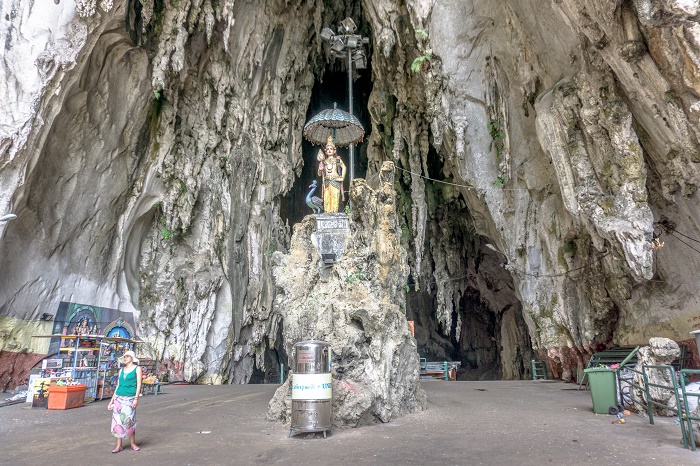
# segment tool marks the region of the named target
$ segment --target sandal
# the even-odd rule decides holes
[[[132,448],[131,446],[132,450],[137,451],[139,451],[141,448],[137,446],[135,447],[132,446]]]
[[[112,452],[113,454],[118,453],[123,450],[123,448],[120,448],[112,450],[111,454]]]

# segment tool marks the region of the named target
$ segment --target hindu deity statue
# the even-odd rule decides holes
[[[346,173],[346,166],[340,157],[336,153],[336,148],[332,136],[329,136],[323,153],[319,152],[319,159],[318,176],[322,177],[324,212],[329,213],[334,213],[339,211],[341,195],[344,197],[343,188],[343,183]]]

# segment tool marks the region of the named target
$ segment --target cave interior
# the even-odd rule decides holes
[[[426,182],[430,214],[426,228],[429,232],[423,245],[415,245],[411,239],[403,238],[402,242],[409,252],[409,261],[415,261],[414,248],[422,246],[427,252],[420,281],[429,283],[422,288],[415,285],[413,275],[405,287],[407,295],[406,310],[407,319],[414,321],[419,356],[429,361],[460,361],[461,367],[457,374],[458,380],[481,380],[516,379],[529,377],[532,346],[511,275],[503,266],[507,260],[504,255],[484,246],[494,241],[475,233],[472,216],[465,200],[443,173],[444,156],[431,145],[427,161],[429,173]],[[317,74],[307,111],[306,122],[321,111],[337,105],[339,109],[348,110],[348,81],[346,60],[329,58]],[[318,179],[316,154],[321,147],[304,140],[302,145],[303,167],[293,187],[281,201],[280,210],[282,218],[290,226],[300,222],[312,210],[304,203],[312,180]],[[371,69],[372,51],[367,50],[368,66],[363,70],[353,70],[353,112],[365,128],[365,142],[371,130],[368,102],[373,86]],[[439,283],[448,287],[454,299],[442,306],[448,307],[449,320],[442,324],[437,317],[439,304],[436,295]],[[366,144],[355,145],[355,177],[363,178],[367,175],[368,159]],[[439,265],[447,257],[458,264],[448,274],[435,272]],[[284,362],[277,356],[285,345],[279,341],[269,357]],[[410,206],[404,206],[402,223],[410,225]],[[337,150],[348,166],[348,151],[347,147]],[[410,188],[397,181],[397,190],[403,190],[410,198]],[[254,380],[266,378],[259,370]],[[313,194],[322,197],[319,189]],[[344,187],[348,190],[348,177]]]

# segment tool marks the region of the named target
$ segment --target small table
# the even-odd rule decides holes
[[[151,394],[156,395],[164,393],[164,384],[159,382],[151,384],[142,384],[142,395],[146,395]]]

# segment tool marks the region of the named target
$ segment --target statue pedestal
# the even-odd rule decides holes
[[[325,213],[314,215],[316,223],[316,231],[311,234],[311,240],[322,258],[323,265],[329,266],[338,261],[345,251],[345,244],[346,238],[350,235],[349,220],[348,215],[344,213]]]

